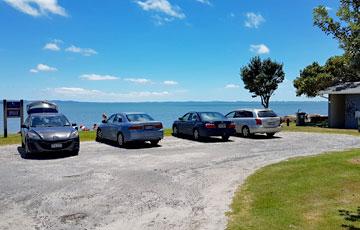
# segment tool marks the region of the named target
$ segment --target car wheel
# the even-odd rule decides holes
[[[153,146],[157,146],[159,144],[160,140],[152,140],[154,141],[150,141],[151,145]]]
[[[200,139],[200,135],[198,130],[196,128],[193,132],[193,139],[195,140],[199,140]]]
[[[179,134],[178,127],[177,126],[173,126],[173,136],[178,136]]]
[[[122,133],[119,133],[117,137],[117,143],[121,148],[124,144],[124,138]]]
[[[266,133],[267,137],[272,138],[270,137],[274,137],[275,133]]]
[[[228,135],[224,135],[223,137],[222,135],[222,140],[224,141],[228,141],[229,140],[229,136]]]
[[[96,140],[97,142],[101,142],[103,139],[103,134],[101,130],[102,129],[98,129],[96,135]]]
[[[251,135],[249,128],[246,126],[242,128],[242,136],[246,138],[250,137]]]

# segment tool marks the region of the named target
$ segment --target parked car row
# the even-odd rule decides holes
[[[253,110],[245,109],[241,109],[230,112],[225,116],[218,112],[205,112],[195,111],[189,112],[179,118],[172,124],[172,131],[174,136],[179,136],[184,135],[191,136],[195,141],[204,138],[219,136],[226,142],[231,136],[240,135],[247,137],[259,133],[265,134],[270,137],[281,131],[280,118],[272,110],[266,109],[257,109]],[[64,114],[59,113],[58,107],[55,104],[45,101],[31,103],[27,107],[28,116],[22,127],[21,133],[22,139],[22,145],[25,150],[26,155],[37,152],[67,151],[74,155],[78,154],[80,149],[79,140],[79,134],[75,124],[71,124]],[[101,123],[97,129],[96,139],[99,143],[107,140],[116,142],[120,147],[130,142],[150,142],[154,147],[164,138],[164,131],[162,122],[154,120],[151,116],[145,113],[123,113],[115,113]]]

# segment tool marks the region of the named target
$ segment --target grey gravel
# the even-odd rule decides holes
[[[170,137],[161,142],[161,147],[152,148],[148,145],[141,148],[132,147],[127,149],[94,142],[82,143],[80,155],[73,157],[63,157],[51,159],[44,158],[27,160],[20,157],[18,146],[0,147],[0,229],[22,230],[27,229],[177,229],[224,229],[227,221],[225,214],[228,210],[234,192],[247,176],[263,166],[293,157],[310,155],[328,151],[360,147],[360,138],[351,136],[296,133],[284,133],[278,134],[278,138],[268,139],[264,137],[249,139],[234,137],[227,143],[216,140],[206,143]]]

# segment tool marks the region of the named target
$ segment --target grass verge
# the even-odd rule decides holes
[[[20,144],[21,142],[21,138],[20,134],[12,134],[7,136],[9,137],[7,138],[2,137],[4,136],[0,136],[0,146],[7,145],[16,144]],[[85,132],[81,131],[82,132],[79,132],[81,142],[90,141],[95,141],[96,136],[96,132],[94,131],[89,131]],[[172,132],[172,130],[170,129],[164,129],[164,135],[167,136],[171,136]]]
[[[231,211],[227,213],[229,220],[227,229],[231,230],[248,229],[350,229],[360,229],[360,149],[348,151],[324,154],[312,157],[297,158],[262,168],[248,178],[245,183],[235,194],[231,207]]]
[[[291,123],[290,126],[283,126],[283,131],[292,132],[310,132],[317,133],[336,134],[344,134],[356,136],[360,136],[360,132],[358,130],[352,129],[346,129],[326,128],[309,126],[296,126],[295,123]]]

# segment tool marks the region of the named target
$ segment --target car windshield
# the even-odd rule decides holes
[[[226,119],[225,116],[220,113],[216,112],[202,112],[201,114],[200,112],[201,119],[205,121],[219,120],[223,120]]]
[[[66,117],[63,115],[59,115],[55,116],[51,115],[52,116],[35,116],[31,117],[31,127],[57,127],[70,126],[70,124]]]
[[[268,111],[259,111],[258,114],[259,117],[277,117],[277,114],[274,112],[270,110],[266,110]]]
[[[129,114],[128,113],[127,118],[130,122],[142,122],[153,121],[154,119],[150,116],[146,114]]]

